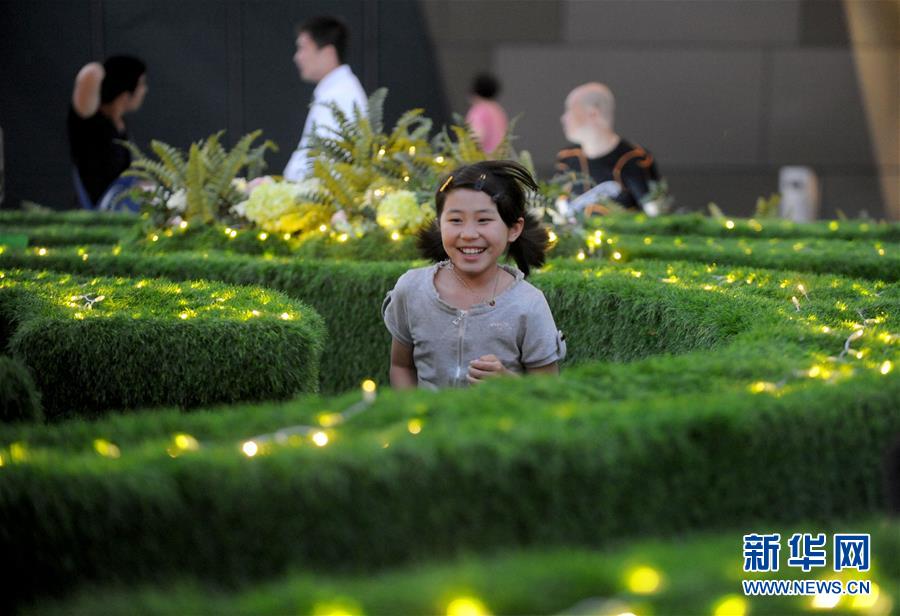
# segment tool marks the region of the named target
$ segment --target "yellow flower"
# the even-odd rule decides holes
[[[415,229],[425,222],[428,216],[428,209],[421,206],[417,203],[414,193],[404,190],[399,190],[386,195],[377,206],[376,223],[388,231],[399,231],[405,229]]]

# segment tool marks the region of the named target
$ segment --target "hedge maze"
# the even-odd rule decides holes
[[[0,541],[6,606],[72,613],[136,608],[151,612],[437,613],[464,607],[495,613],[558,613],[589,600],[619,613],[713,612],[728,599],[781,612],[808,609],[810,598],[742,599],[739,580],[740,534],[767,529],[871,531],[880,605],[900,601],[900,525],[884,513],[890,484],[885,456],[900,436],[900,225],[840,222],[805,225],[746,220],[605,218],[584,243],[560,237],[553,260],[531,279],[545,294],[570,347],[561,377],[500,380],[472,390],[396,393],[387,388],[389,338],[379,314],[382,298],[411,263],[411,243],[387,243],[379,261],[370,242],[265,247],[270,238],[227,239],[221,228],[153,239],[132,228],[83,216],[40,218],[16,213],[0,221],[35,239],[27,248],[6,247],[0,254],[0,412]],[[646,593],[628,581],[635,564],[647,560],[668,583]],[[71,229],[72,245],[54,231],[54,224]]]

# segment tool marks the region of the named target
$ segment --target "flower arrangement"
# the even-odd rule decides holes
[[[247,198],[247,180],[236,177],[241,170],[246,170],[247,177],[252,179],[260,175],[265,167],[264,152],[278,149],[273,142],[267,141],[256,147],[251,146],[262,132],[256,131],[242,137],[230,152],[221,143],[222,130],[199,142],[191,144],[187,154],[168,144],[155,140],[150,143],[157,160],[148,157],[135,145],[129,142],[121,142],[132,153],[132,163],[124,175],[137,178],[140,182],[139,187],[129,193],[141,206],[152,226],[161,227],[182,221],[227,224],[233,221],[232,207]]]
[[[433,210],[428,206],[421,205],[417,202],[416,195],[410,191],[404,190],[399,190],[384,196],[378,204],[376,210],[376,221],[378,225],[389,231],[413,230],[418,228],[434,214]]]

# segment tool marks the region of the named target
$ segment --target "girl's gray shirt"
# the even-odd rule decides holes
[[[522,272],[515,267],[500,265],[516,279],[511,286],[495,298],[495,306],[484,303],[474,305],[467,310],[455,308],[441,299],[434,284],[437,270],[449,263],[445,262],[426,267],[409,270],[399,278],[393,290],[387,293],[382,309],[385,325],[395,339],[412,348],[419,386],[432,389],[453,386],[466,386],[469,361],[493,353],[509,371],[518,373],[560,361],[566,356],[566,345],[562,333],[557,329],[548,304],[542,292],[526,281]]]

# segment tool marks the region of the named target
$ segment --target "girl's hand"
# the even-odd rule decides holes
[[[477,383],[487,379],[506,374],[514,374],[505,368],[505,367],[495,355],[489,354],[481,357],[470,362],[467,379],[471,383]]]

